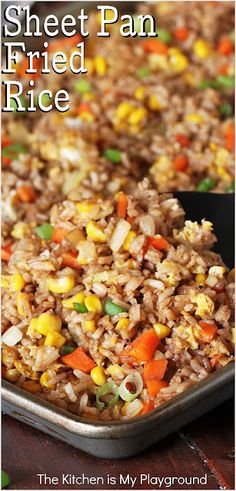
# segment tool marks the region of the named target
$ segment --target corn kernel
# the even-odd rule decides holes
[[[26,237],[29,231],[29,229],[28,225],[22,222],[19,222],[14,225],[12,230],[11,235],[12,236],[17,239],[22,239]]]
[[[160,323],[154,323],[153,327],[157,335],[160,339],[163,339],[170,335],[172,329],[167,326]]]
[[[106,63],[105,58],[104,58],[100,56],[96,56],[94,59],[94,64],[96,72],[99,76],[104,76],[107,70],[107,66]]]
[[[66,276],[62,277],[54,278],[49,278],[47,282],[48,288],[48,289],[54,293],[67,293],[73,289],[75,285],[75,280],[73,276]]]
[[[99,386],[103,385],[107,380],[104,369],[101,366],[97,366],[91,370],[90,375],[94,383]]]
[[[202,286],[205,284],[206,276],[205,274],[199,273],[197,274],[196,274],[195,278],[195,282],[197,286],[203,285]]]
[[[215,160],[215,164],[218,166],[222,166],[227,165],[227,164],[229,160],[230,154],[227,149],[223,148],[219,148],[216,154]]]
[[[102,314],[103,308],[102,304],[98,296],[94,294],[87,296],[84,301],[85,305],[89,312],[96,312],[94,313]]]
[[[149,65],[152,71],[153,70],[158,69],[166,71],[169,69],[169,65],[167,56],[162,54],[157,54],[153,53],[149,55],[148,59]]]
[[[138,125],[144,121],[147,115],[147,112],[145,108],[137,108],[133,110],[128,119],[129,124],[134,125]]]
[[[169,61],[171,69],[176,73],[182,73],[188,66],[188,60],[186,56],[177,49],[175,48],[170,48],[168,52],[169,56]]]
[[[100,228],[96,223],[96,222],[91,221],[87,224],[86,229],[87,235],[95,242],[101,243],[105,243],[107,241],[107,237],[106,235]]]
[[[124,374],[125,376],[123,369],[117,364],[113,364],[115,365],[110,365],[107,369],[107,371],[111,376],[114,379],[120,379],[124,378]]]
[[[49,332],[46,336],[45,342],[45,346],[53,346],[59,349],[65,344],[66,340],[66,338],[59,333],[57,332]]]
[[[41,314],[37,318],[31,319],[30,323],[30,327],[33,327],[33,329],[41,334],[46,336],[48,333],[53,332],[60,332],[62,323],[61,318],[53,314],[47,313],[46,312]]]
[[[91,333],[95,332],[96,328],[96,324],[94,320],[86,320],[84,321],[83,330],[86,332],[91,332]]]
[[[24,389],[31,393],[35,394],[36,393],[41,390],[40,384],[34,381],[30,380],[27,380],[23,382],[22,387]]]
[[[84,218],[89,218],[93,216],[98,211],[98,207],[95,203],[81,202],[77,202],[76,205],[77,210],[83,219]]]
[[[217,173],[222,179],[223,180],[227,181],[231,181],[232,179],[231,175],[226,171],[224,167],[220,166],[217,169]]]
[[[11,368],[13,369],[7,369],[5,373],[5,377],[4,378],[9,381],[13,383],[14,382],[15,382],[19,379],[20,375],[19,371],[15,368]]]
[[[199,39],[194,43],[193,48],[194,53],[198,58],[203,59],[205,59],[210,55],[211,51],[211,49],[208,43],[205,41],[201,39]]]
[[[185,71],[183,75],[183,77],[186,83],[191,87],[195,87],[196,85],[196,81],[194,76],[192,72],[188,71]]]
[[[87,265],[91,261],[95,259],[96,259],[97,255],[96,248],[94,243],[87,240],[81,240],[79,243],[79,253],[77,257],[77,260],[78,264],[83,265]]]
[[[17,294],[16,301],[17,310],[19,315],[23,317],[27,316],[30,310],[29,299],[29,295],[26,293],[21,292]]]
[[[188,114],[185,119],[186,119],[187,122],[192,123],[200,124],[201,123],[205,120],[204,119],[202,115],[195,113],[191,113],[193,114]]]
[[[151,110],[156,111],[161,111],[163,108],[162,104],[159,101],[156,95],[154,94],[152,94],[149,98],[149,106]]]
[[[210,142],[209,146],[212,151],[215,152],[217,150],[217,146],[214,142]]]
[[[126,318],[122,318],[124,319],[121,319],[117,322],[116,327],[119,330],[127,329],[130,323],[130,320]]]
[[[54,388],[53,384],[50,384],[49,381],[49,376],[48,372],[45,372],[41,375],[40,380],[40,384],[44,387],[49,388],[47,389],[52,389]]]
[[[63,307],[64,307],[70,310],[74,310],[74,309],[73,303],[84,303],[85,295],[83,291],[82,291],[67,299],[64,299],[62,302]]]
[[[123,248],[125,251],[129,251],[130,249],[131,244],[133,239],[137,237],[137,233],[133,231],[130,231],[127,235],[125,240],[123,244]]]
[[[9,288],[9,279],[10,277],[5,275],[1,275],[1,288]]]
[[[24,288],[25,284],[25,282],[22,275],[18,273],[16,274],[14,274],[9,277],[9,287],[11,291],[20,291]]]
[[[122,102],[117,108],[115,112],[115,116],[118,121],[122,121],[126,119],[131,114],[133,110],[133,106],[130,103],[126,102]]]
[[[142,101],[144,100],[145,96],[145,86],[140,86],[136,88],[134,95],[137,100]]]

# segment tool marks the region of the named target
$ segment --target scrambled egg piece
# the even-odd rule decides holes
[[[186,219],[184,227],[181,231],[174,229],[173,234],[175,239],[180,240],[186,241],[192,243],[198,239],[199,239],[199,234],[201,234],[202,229],[211,232],[213,225],[211,222],[204,220],[203,219],[201,224],[198,224],[196,221],[194,222],[187,220]]]
[[[195,332],[194,328],[190,325],[186,327],[187,326],[184,326],[180,325],[177,329],[176,331],[186,342],[189,348],[190,347],[192,349],[197,349],[198,347],[198,343],[196,339],[195,338]]]
[[[220,354],[229,356],[230,354],[227,348],[220,339],[213,339],[209,345],[206,345],[205,349],[206,355],[210,357],[210,358]]]
[[[214,276],[219,280],[223,278],[225,272],[225,268],[222,266],[213,266],[209,269],[208,273],[210,276]]]
[[[203,293],[201,293],[196,295],[194,294],[191,298],[192,302],[197,304],[196,311],[196,315],[202,318],[209,314],[213,314],[214,310],[214,303],[209,296]]]
[[[182,279],[181,274],[181,269],[182,269],[180,265],[172,261],[166,259],[161,262],[163,263],[158,264],[157,268],[156,277],[164,282],[166,286],[170,287],[172,286],[176,286],[181,280]]]

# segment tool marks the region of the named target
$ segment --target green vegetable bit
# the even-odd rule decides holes
[[[45,223],[47,224],[45,224],[41,226],[36,227],[35,230],[36,233],[41,239],[46,240],[50,240],[52,239],[53,227],[49,224]]]
[[[172,40],[172,36],[171,36],[170,32],[164,29],[158,28],[157,31],[158,36],[159,40],[160,40],[167,44],[170,44]]]
[[[105,311],[108,315],[112,317],[113,316],[123,312],[127,312],[127,310],[123,308],[109,300],[106,300],[105,305]]]
[[[138,69],[136,73],[137,73],[137,76],[141,79],[145,78],[150,75],[150,71],[149,68],[146,67],[142,67]]]
[[[204,192],[210,191],[210,190],[214,188],[216,184],[214,180],[208,176],[201,181],[200,182],[197,187],[197,191]]]
[[[11,160],[19,159],[18,158],[21,153],[27,153],[27,149],[22,145],[18,143],[14,143],[16,144],[12,144],[4,148],[2,152],[4,157],[8,158]]]
[[[88,311],[88,310],[84,304],[80,303],[73,303],[73,306],[76,311],[80,313],[87,313]]]
[[[104,153],[104,157],[105,157],[109,160],[114,163],[118,163],[121,162],[121,152],[119,150],[115,149],[106,149]]]
[[[65,345],[62,347],[60,352],[61,356],[64,356],[69,354],[73,352],[73,350],[74,352],[77,346],[76,343],[67,343],[69,344]]]
[[[90,92],[91,92],[91,86],[89,82],[85,80],[81,79],[76,82],[74,86],[75,90],[79,92],[80,94],[84,94]]]
[[[235,182],[230,183],[225,189],[225,192],[234,192],[235,190]]]
[[[226,88],[234,89],[234,85],[235,81],[234,80],[234,76],[226,75],[219,75],[216,80],[220,87],[221,88],[223,89]]]
[[[229,103],[223,103],[219,108],[219,112],[221,117],[223,118],[227,118],[231,116],[233,112],[233,109],[231,104]]]
[[[6,487],[10,484],[10,480],[8,475],[5,471],[1,471],[1,487],[2,489]]]
[[[26,115],[26,111],[20,111],[18,110],[18,106],[15,100],[16,99],[11,99],[10,104],[11,108],[13,108],[13,113],[14,111],[17,115],[24,116]],[[19,99],[22,106],[23,106],[26,110],[27,106],[26,100],[24,96],[18,96]]]
[[[50,105],[52,102],[48,94],[46,93],[41,95],[41,101],[42,105],[46,107]],[[35,99],[36,104],[38,107],[39,103],[39,99],[38,95]]]
[[[113,407],[118,403],[119,399],[118,389],[116,385],[112,382],[108,382],[99,387],[96,394],[96,405],[100,412],[101,411],[103,410],[105,406],[105,402],[100,401],[100,398],[106,395],[111,394],[114,396],[106,403],[108,407]]]

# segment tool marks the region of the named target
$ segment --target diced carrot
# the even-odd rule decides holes
[[[190,141],[189,140],[185,135],[181,134],[177,134],[175,135],[176,141],[178,141],[182,147],[188,147],[190,145]]]
[[[68,233],[68,230],[64,228],[60,227],[55,227],[53,228],[52,237],[52,241],[60,244],[64,239]]]
[[[187,157],[183,155],[178,155],[173,161],[173,165],[176,171],[185,171],[188,166],[188,159]]]
[[[152,402],[149,400],[148,400],[144,402],[143,405],[142,409],[140,411],[137,416],[141,416],[147,414],[149,412],[154,410],[154,406]]]
[[[65,38],[55,39],[56,40],[50,42],[48,49],[49,52],[54,52],[58,50],[60,51],[64,49],[64,48],[69,49],[73,47],[77,47],[75,46],[82,41],[82,38],[80,34],[75,34],[75,35],[69,38]]]
[[[217,331],[217,325],[213,322],[200,321],[199,324],[200,328],[201,326],[202,331],[200,335],[200,339],[204,342],[208,343],[209,342],[213,339],[215,338]]]
[[[17,72],[20,77],[25,78],[29,78],[34,80],[38,78],[40,75],[40,70],[42,62],[43,61],[39,58],[40,59],[33,58],[33,64],[32,62],[33,68],[34,69],[38,70],[37,71],[36,73],[28,73],[25,71],[29,68],[28,63],[28,61],[26,57],[22,60],[21,61],[17,67]]]
[[[139,336],[129,345],[125,349],[122,354],[125,356],[126,355],[133,357],[136,361],[141,362],[150,361],[153,357],[156,350],[160,342],[159,338],[156,334],[154,329],[151,328]]]
[[[5,245],[7,246],[2,246],[1,249],[1,259],[4,261],[8,262],[10,258],[11,254],[11,246],[9,245]]]
[[[61,357],[61,361],[66,365],[73,369],[78,369],[84,372],[85,373],[90,373],[90,372],[96,365],[96,364],[84,351],[81,347],[77,347],[71,354],[65,355]]]
[[[168,48],[166,44],[162,41],[158,39],[148,39],[144,41],[143,41],[142,45],[145,52],[150,53],[160,54],[164,55],[167,54],[168,50]]]
[[[184,41],[188,38],[189,34],[189,29],[185,26],[177,28],[176,28],[173,33],[174,37],[179,41]]]
[[[148,380],[156,379],[160,380],[164,377],[168,362],[165,358],[160,359],[156,360],[151,360],[147,363],[145,364],[144,369],[143,376],[145,384]]]
[[[79,105],[77,109],[77,112],[79,115],[85,112],[88,112],[92,114],[91,106],[87,103],[83,103],[79,104]]]
[[[233,52],[234,48],[233,44],[230,38],[226,37],[222,37],[220,40],[218,45],[217,48],[218,53],[219,53],[223,55],[229,55]]]
[[[157,250],[161,251],[162,250],[167,250],[169,245],[166,239],[160,235],[156,237],[147,237],[143,248],[143,254],[145,255],[149,248],[152,247]]]
[[[226,145],[227,150],[232,151],[234,150],[235,140],[235,127],[233,123],[232,123],[228,125],[225,133]]]
[[[155,398],[162,388],[166,387],[168,386],[168,382],[164,380],[152,379],[151,379],[147,381],[147,389],[149,397],[154,398]]]
[[[120,218],[126,218],[128,202],[128,199],[125,193],[121,192],[120,192],[118,196],[117,207],[117,216]]]
[[[218,73],[222,75],[226,75],[228,74],[229,66],[228,64],[223,64],[225,65],[221,65],[218,69]]]
[[[27,185],[24,185],[17,188],[17,195],[22,202],[27,203],[33,203],[36,199],[36,195],[34,189],[33,190],[32,186]]]
[[[77,253],[73,251],[70,251],[62,253],[62,262],[64,266],[67,266],[75,269],[80,271],[81,270],[81,266],[79,264],[77,260],[78,253]]]

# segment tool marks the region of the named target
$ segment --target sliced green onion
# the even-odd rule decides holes
[[[3,156],[8,158],[11,160],[19,159],[18,158],[21,153],[27,153],[27,149],[22,145],[18,143],[14,143],[16,144],[12,144],[4,148],[2,152]]]
[[[235,81],[234,80],[234,76],[226,75],[219,75],[216,80],[218,84],[219,84],[221,88],[229,88],[233,89]]]
[[[52,239],[53,227],[49,224],[45,223],[47,224],[45,224],[41,226],[36,227],[35,230],[36,233],[41,239],[46,240],[50,240]]]
[[[138,416],[143,407],[143,403],[138,399],[136,399],[130,402],[126,403],[125,403],[121,411],[122,415],[126,419],[130,419],[136,417],[134,416]]]
[[[234,192],[235,190],[235,182],[230,183],[225,189],[225,192]]]
[[[47,93],[45,93],[41,95],[41,101],[42,105],[46,107],[52,103],[51,99]],[[37,95],[35,98],[35,102],[38,107],[39,104],[39,98]]]
[[[14,112],[19,115],[24,116],[26,115],[26,111],[19,111],[18,109],[18,105],[15,99],[11,99],[10,103],[10,107],[13,108],[13,112]],[[18,96],[21,104],[26,110],[27,107],[26,100],[24,96]]]
[[[74,86],[75,90],[81,94],[83,94],[87,93],[91,91],[91,86],[89,82],[81,79],[76,82]]]
[[[67,355],[73,352],[77,347],[76,343],[75,343],[72,342],[67,344],[62,347],[60,352],[61,356]]]
[[[167,44],[171,43],[172,39],[172,37],[170,33],[170,32],[165,29],[158,28],[157,31],[158,36],[159,40],[160,40]]]
[[[233,111],[232,105],[229,103],[226,103],[222,104],[219,108],[219,112],[222,118],[227,118],[231,116]]]
[[[215,182],[212,178],[208,177],[207,177],[200,181],[200,182],[197,187],[197,191],[204,192],[209,191],[214,188],[216,183]]]
[[[121,152],[119,150],[115,149],[106,149],[104,153],[104,157],[111,161],[111,162],[115,163],[119,163],[121,160]]]
[[[139,78],[142,79],[150,75],[150,71],[148,67],[142,67],[138,69],[136,73]]]
[[[204,90],[202,89],[211,88],[218,90],[222,87],[221,86],[218,80],[201,80],[201,82],[199,84],[199,89]]]
[[[118,389],[118,393],[121,398],[125,401],[132,401],[137,398],[137,397],[141,392],[143,388],[143,381],[141,376],[139,372],[135,372],[130,374],[123,380]],[[135,388],[135,390],[132,389]]]
[[[105,312],[111,317],[123,312],[127,312],[127,310],[120,306],[116,304],[109,300],[106,300],[105,303]]]
[[[84,304],[80,303],[73,303],[73,306],[76,311],[80,313],[87,313],[88,311],[88,310]]]
[[[111,407],[115,406],[118,402],[119,398],[118,389],[116,385],[112,382],[111,382],[103,384],[101,387],[98,388],[96,395],[96,405],[100,412],[101,411],[103,410],[106,404],[107,404],[107,406]],[[106,403],[101,401],[100,398],[109,394],[111,394],[114,396]]]
[[[5,488],[6,487],[10,484],[10,480],[8,475],[5,471],[1,471],[1,488]]]

